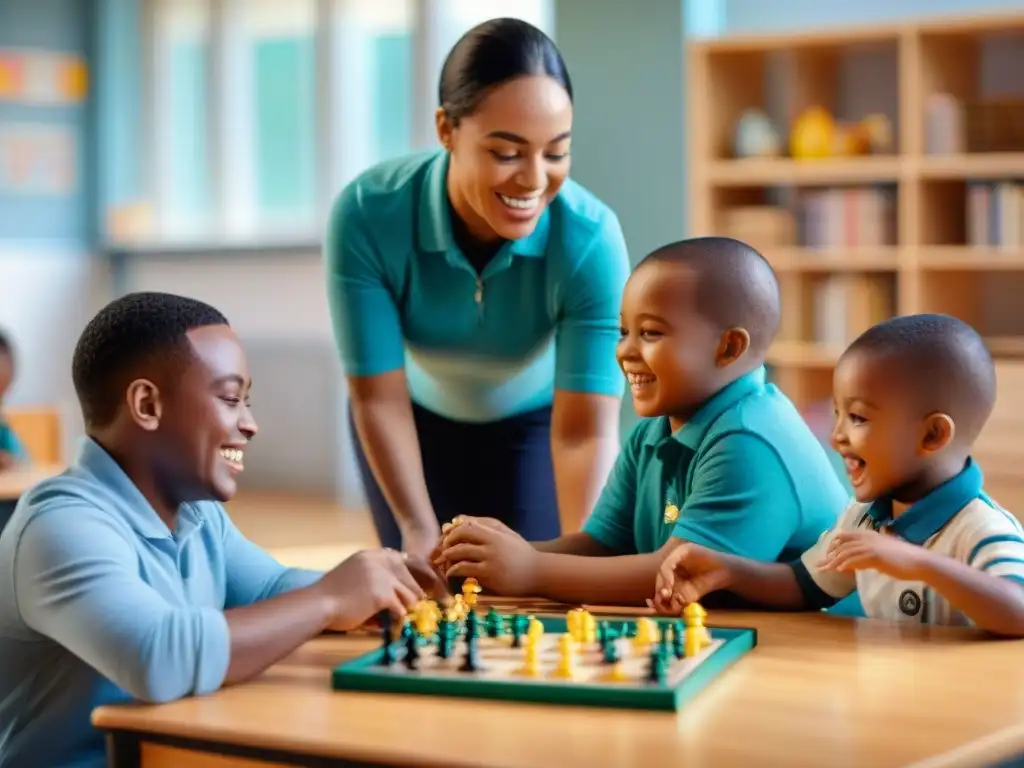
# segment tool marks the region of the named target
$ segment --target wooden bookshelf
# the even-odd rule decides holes
[[[776,380],[802,409],[829,398],[835,356],[866,326],[892,315],[936,310],[960,316],[984,333],[1002,366],[1024,358],[1024,188],[1008,188],[1024,181],[1024,141],[1018,151],[968,151],[966,114],[979,102],[1010,96],[1024,100],[1024,82],[1008,70],[1024,71],[1024,14],[1003,14],[783,35],[730,37],[689,44],[688,79],[690,217],[693,234],[741,234],[736,211],[762,210],[787,211],[793,226],[763,239],[746,238],[773,263],[782,285],[784,309],[782,327],[769,359]],[[824,106],[839,124],[861,121],[867,114],[885,114],[891,127],[891,147],[882,152],[798,160],[790,156],[790,130],[798,116],[811,106]],[[736,157],[735,137],[740,117],[750,109],[762,110],[781,138],[781,153],[766,157]],[[827,220],[850,227],[850,210],[870,210],[885,230],[866,239],[830,228]],[[999,199],[1004,223],[996,226],[998,236],[979,242],[980,205]],[[940,94],[960,106],[961,129],[935,118],[935,96]],[[935,141],[938,126],[960,140]],[[813,221],[833,236],[810,236]]]

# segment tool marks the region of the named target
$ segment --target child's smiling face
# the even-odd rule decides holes
[[[722,334],[695,310],[694,292],[698,289],[696,277],[688,268],[670,263],[654,261],[640,266],[628,280],[622,299],[620,319],[620,341],[617,348],[617,360],[626,376],[636,413],[642,417],[668,415],[684,419],[722,385],[717,352]]]
[[[899,501],[912,502],[928,490],[921,486],[934,457],[948,445],[952,438],[952,424],[946,415],[925,413],[906,377],[913,376],[912,372],[898,370],[899,366],[886,365],[884,359],[869,353],[858,352],[841,357],[834,374],[834,398],[836,421],[832,435],[832,446],[842,456],[857,500],[862,503],[889,496]]]

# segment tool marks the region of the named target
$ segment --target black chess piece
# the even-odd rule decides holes
[[[659,647],[655,647],[650,653],[648,670],[647,671],[647,681],[652,683],[661,684],[665,683],[667,676],[667,661],[664,654]]]
[[[391,666],[396,660],[396,656],[394,651],[392,633],[392,618],[390,613],[386,611],[378,615],[378,620],[381,626],[381,651],[382,651],[380,663],[383,666]]]
[[[476,637],[468,636],[466,643],[466,651],[463,663],[460,667],[460,671],[467,672],[475,672],[481,669],[479,654],[478,641]]]
[[[411,625],[406,625],[406,630],[404,633],[404,637],[406,653],[404,657],[405,665],[408,669],[413,670],[417,669],[420,656],[420,653],[417,634]]]

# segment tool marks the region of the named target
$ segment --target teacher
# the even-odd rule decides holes
[[[467,32],[449,53],[441,73],[436,124],[441,150],[383,162],[360,175],[339,194],[331,213],[325,243],[326,275],[334,335],[349,385],[350,415],[358,462],[380,543],[426,557],[439,539],[439,523],[464,513],[497,518],[529,540],[546,540],[577,529],[594,505],[619,450],[620,400],[625,382],[615,360],[620,298],[630,267],[618,219],[608,207],[569,178],[573,105],[572,83],[558,49],[544,33],[519,19],[493,19]]]

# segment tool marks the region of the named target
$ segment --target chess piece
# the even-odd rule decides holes
[[[521,614],[515,614],[512,619],[512,638],[511,647],[516,648],[521,647],[521,638],[527,627],[527,618]]]
[[[379,615],[378,620],[381,626],[381,651],[382,651],[380,663],[383,666],[391,666],[396,660],[393,644],[393,620],[391,615],[388,611],[384,611]]]
[[[575,676],[575,647],[576,641],[571,634],[565,633],[559,637],[559,661],[557,666],[551,676],[555,678],[566,679],[573,679]]]
[[[664,684],[667,676],[667,667],[666,658],[659,647],[655,646],[651,651],[649,655],[649,661],[646,680],[651,683]]]
[[[539,639],[528,634],[525,645],[524,664],[520,671],[524,675],[533,677],[538,676],[540,672],[539,659]]]
[[[504,628],[504,621],[502,617],[493,606],[489,610],[484,620],[485,631],[488,637],[495,638],[503,634]]]
[[[419,637],[412,624],[406,624],[403,632],[406,652],[404,658],[405,665],[408,669],[413,670],[417,669],[420,656],[419,645],[418,641]]]

